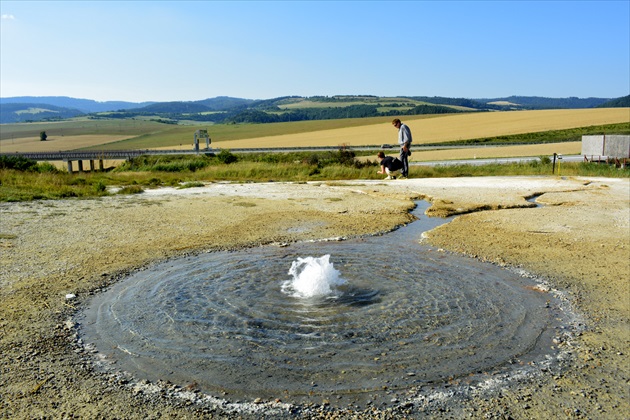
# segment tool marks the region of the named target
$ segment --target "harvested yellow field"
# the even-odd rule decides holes
[[[630,122],[630,108],[603,108],[598,109],[523,111],[458,114],[452,114],[434,118],[422,118],[414,117],[400,118],[412,129],[414,144],[441,142],[554,130],[627,122]],[[345,144],[350,146],[392,144],[397,143],[397,131],[388,121],[387,123],[296,134],[262,137],[239,140],[217,142],[212,145],[221,148],[246,148],[259,147],[264,148],[302,146],[337,146]]]
[[[573,128],[626,122],[630,122],[630,108],[604,108],[600,109],[560,110],[497,112],[491,113],[455,115],[449,122],[449,118],[418,121],[422,123],[418,128],[420,142],[438,142],[454,140],[488,137]],[[409,121],[410,128],[414,129],[414,121]],[[414,135],[414,142],[418,141]]]
[[[75,136],[49,136],[46,141],[41,141],[37,138],[31,137],[2,140],[0,143],[0,152],[5,153],[21,152],[23,153],[64,151],[99,145],[113,142],[129,138],[129,135],[77,135]]]

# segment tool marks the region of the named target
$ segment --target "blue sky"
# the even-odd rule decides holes
[[[67,96],[97,100],[152,101],[198,100],[220,96],[265,99],[289,95],[305,96],[351,94],[493,98],[514,95],[556,97],[595,97],[614,98],[630,94],[630,1],[274,1],[0,1],[0,96]]]

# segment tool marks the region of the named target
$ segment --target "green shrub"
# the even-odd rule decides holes
[[[37,162],[34,160],[22,157],[23,156],[0,156],[0,169],[12,169],[22,171],[26,171],[35,170],[37,166]]]
[[[53,165],[48,162],[42,162],[37,165],[37,171],[41,173],[60,173],[59,169]]]
[[[373,167],[380,166],[378,162],[374,161],[366,160],[367,161],[354,160],[354,165],[353,163],[354,168],[358,169],[362,169],[368,167]]]
[[[70,180],[69,185],[86,185],[87,183],[86,179],[81,177],[77,177]]]
[[[106,191],[106,185],[102,180],[98,180],[94,185],[95,190],[97,194],[102,193]]]
[[[313,153],[304,159],[303,162],[304,163],[311,166],[319,166],[320,162],[320,159],[318,154],[317,153]]]
[[[58,190],[55,195],[60,198],[67,198],[78,197],[78,195],[74,190],[67,186],[64,186]]]
[[[355,158],[356,154],[352,150],[344,149],[340,149],[338,153],[338,163],[348,166],[354,166],[355,164]]]
[[[220,153],[216,155],[217,160],[222,163],[227,164],[229,164],[234,163],[238,161],[238,157],[226,149],[222,149]]]
[[[256,156],[251,156],[252,160],[259,162],[274,164],[278,164],[284,161],[282,158],[281,154],[275,153],[263,153],[259,154],[254,155]]]
[[[162,183],[162,179],[153,177],[151,178],[145,182],[146,185],[151,186],[160,186]]]

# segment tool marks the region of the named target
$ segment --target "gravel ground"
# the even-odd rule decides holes
[[[486,178],[426,179],[318,183],[212,184],[200,188],[151,190],[136,196],[115,196],[92,200],[72,200],[1,204],[0,238],[1,260],[0,285],[0,418],[404,418],[431,417],[442,418],[630,418],[628,347],[630,336],[630,179],[531,177],[496,177]],[[414,390],[414,399],[403,404],[393,400],[389,407],[334,409],[326,403],[298,406],[279,401],[255,401],[239,403],[201,394],[192,387],[150,382],[121,373],[104,373],[95,367],[95,351],[78,337],[73,315],[94,295],[133,270],[167,258],[199,252],[319,239],[337,239],[385,232],[413,220],[408,213],[418,198],[432,201],[428,216],[460,215],[455,220],[426,234],[426,240],[437,247],[507,266],[518,267],[544,279],[551,288],[561,291],[584,320],[568,340],[556,344],[566,347],[567,360],[557,368],[460,393],[452,383],[433,391]],[[545,206],[535,208],[530,196]]]

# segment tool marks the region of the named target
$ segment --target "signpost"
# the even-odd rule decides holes
[[[210,150],[210,146],[211,140],[206,129],[200,129],[195,131],[194,138],[194,148],[195,152],[199,153],[199,140],[203,138],[204,140],[205,138],[206,146],[206,150]]]

